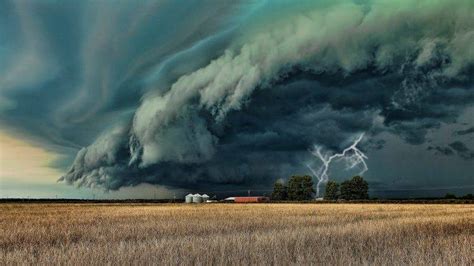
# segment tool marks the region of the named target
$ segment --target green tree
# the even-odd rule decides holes
[[[358,176],[354,176],[351,180],[347,180],[341,183],[340,190],[340,197],[344,199],[349,200],[367,199],[369,198],[368,191],[368,184],[362,177]]]
[[[287,188],[282,182],[278,181],[275,181],[273,191],[271,197],[273,200],[286,200],[287,198]]]
[[[311,200],[314,193],[313,182],[311,176],[306,175],[304,176],[293,176],[289,179],[287,191],[289,200],[294,200],[298,201],[307,200]]]
[[[470,193],[468,194],[467,194],[463,196],[462,195],[462,199],[474,199],[474,195]]]
[[[324,198],[330,200],[334,200],[338,198],[339,196],[339,185],[337,182],[333,181],[328,181],[326,185],[325,195]]]
[[[444,198],[447,199],[456,199],[456,195],[451,193],[447,193]]]

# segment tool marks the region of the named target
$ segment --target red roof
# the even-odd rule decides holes
[[[264,202],[268,202],[269,200],[269,198],[267,197],[259,196],[256,196],[252,197],[235,197],[235,198],[234,202],[239,203],[253,203]]]

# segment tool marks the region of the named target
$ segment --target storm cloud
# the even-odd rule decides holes
[[[410,145],[421,146],[427,142],[429,133],[445,125],[455,125],[459,116],[474,103],[473,75],[474,71],[474,4],[470,1],[346,1],[259,2],[254,4],[222,1],[192,2],[185,8],[173,1],[158,1],[112,4],[100,1],[51,6],[47,3],[9,2],[2,4],[15,12],[16,16],[3,19],[18,27],[19,35],[0,43],[0,49],[10,54],[1,70],[0,87],[1,119],[7,126],[36,137],[41,144],[68,156],[77,151],[70,169],[59,180],[79,186],[111,189],[147,183],[179,188],[266,187],[278,178],[305,171],[304,162],[312,158],[308,151],[315,143],[330,151],[340,150],[362,132],[366,133],[361,148],[367,151],[384,149],[383,136],[389,135],[403,140]],[[448,148],[435,148],[438,152],[448,155],[454,152],[465,160],[473,157],[465,143],[452,140]],[[11,32],[9,28],[0,28],[0,32]]]

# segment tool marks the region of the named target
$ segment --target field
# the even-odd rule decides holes
[[[161,204],[34,204],[5,203],[0,205],[0,264],[111,264],[210,265],[264,265],[327,264],[331,265],[364,264],[377,264],[474,265],[474,204],[468,204],[301,204],[211,204],[207,205]]]

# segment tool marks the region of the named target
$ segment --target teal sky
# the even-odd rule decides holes
[[[341,181],[361,172],[369,182],[372,195],[383,197],[408,197],[439,196],[449,192],[464,194],[474,191],[474,2],[438,0],[370,1],[168,1],[164,0],[128,1],[6,1],[0,1],[0,197],[131,198],[162,198],[192,192],[224,195],[241,193],[250,189],[262,194],[270,190],[275,180],[287,178],[293,174],[309,174],[308,165],[316,169],[313,179],[324,187],[320,160],[311,154],[318,147],[328,156],[340,152],[363,133],[363,138],[357,147],[367,156],[367,172],[360,163],[348,168],[355,158],[353,152],[330,166],[327,179]]]

